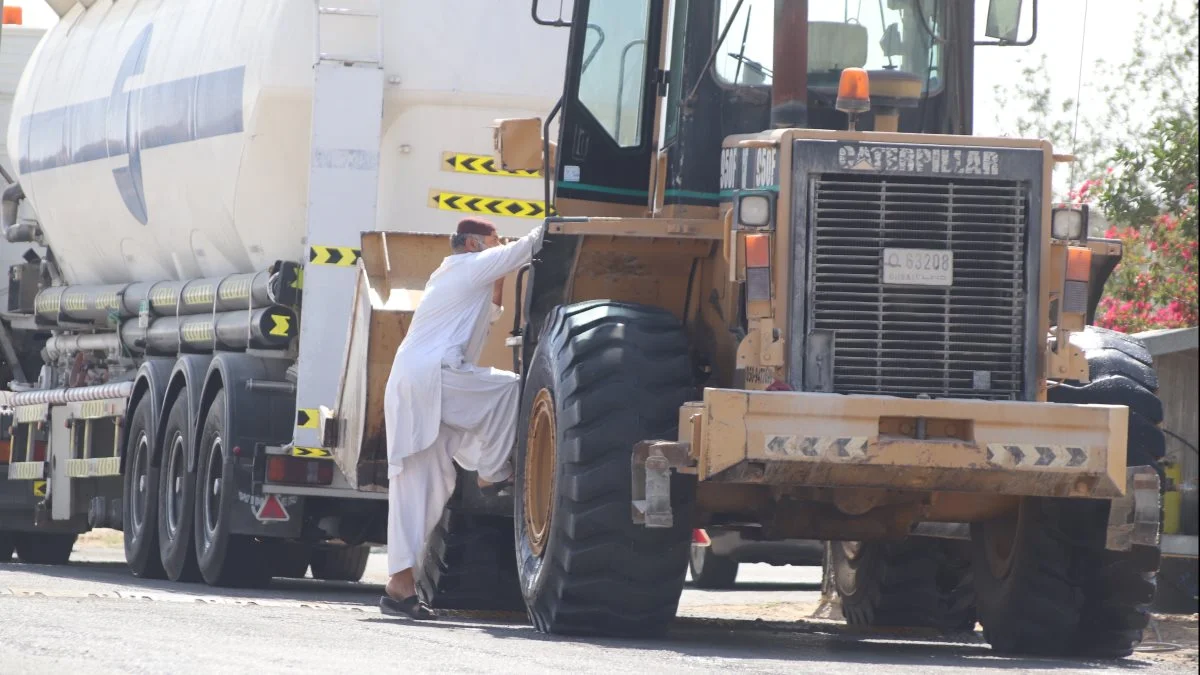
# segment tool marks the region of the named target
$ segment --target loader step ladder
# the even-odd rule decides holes
[[[375,230],[384,88],[381,0],[316,0],[313,103],[310,140],[309,188],[298,365],[298,381],[293,446],[322,448],[319,428],[309,423],[314,410],[334,407],[348,331],[352,316],[352,302],[358,271],[362,232]]]

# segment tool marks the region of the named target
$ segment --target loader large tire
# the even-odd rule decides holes
[[[973,557],[980,620],[987,640],[1000,652],[1051,655],[1127,656],[1140,641],[1149,618],[1148,607],[1154,596],[1161,551],[1156,547],[1138,546],[1126,553],[1105,550],[1108,503],[1093,500],[1033,498],[1023,500],[1017,517],[972,525]],[[1127,466],[1153,466],[1160,471],[1166,443],[1158,426],[1162,419],[1162,406],[1156,395],[1158,382],[1149,352],[1135,338],[1090,326],[1086,332],[1073,335],[1072,341],[1083,349],[1089,364],[1090,383],[1069,382],[1050,388],[1050,402],[1126,404],[1130,409]]]
[[[850,625],[873,627],[925,627],[947,632],[972,631],[976,622],[974,596],[969,557],[958,550],[957,542],[929,538],[911,537],[901,542],[830,542],[833,582],[841,602],[843,616]]]
[[[608,301],[592,301],[554,309],[547,318],[530,365],[522,399],[516,452],[514,506],[518,568],[526,605],[535,627],[545,633],[652,637],[665,631],[676,613],[686,573],[691,543],[690,509],[694,499],[694,483],[678,475],[671,480],[675,526],[656,530],[633,524],[631,516],[631,452],[636,443],[646,439],[675,439],[679,407],[695,393],[686,337],[677,319],[662,309]]]
[[[440,519],[427,540],[418,572],[417,587],[422,599],[433,608],[444,609],[503,611],[524,611],[525,607],[519,585],[514,547],[512,517],[468,513],[463,506],[462,491],[468,487],[465,481],[475,481],[475,475],[460,472],[456,491],[451,497]]]

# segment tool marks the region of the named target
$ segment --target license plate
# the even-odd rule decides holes
[[[924,249],[884,248],[882,256],[882,280],[884,284],[897,285],[951,286],[953,281],[953,254],[950,250]]]

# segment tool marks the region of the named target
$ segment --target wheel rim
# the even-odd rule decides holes
[[[220,520],[221,501],[221,495],[223,484],[223,468],[224,464],[223,445],[220,436],[215,436],[212,442],[205,467],[203,483],[204,489],[204,509],[205,542],[211,542],[214,536]]]
[[[989,570],[995,579],[1003,579],[1007,577],[1011,569],[1016,539],[1018,516],[990,521],[984,524],[983,532],[985,548]]]
[[[833,545],[840,546],[844,562],[835,569],[835,582],[838,589],[843,595],[850,596],[855,594],[857,590],[857,575],[851,572],[850,561],[856,561],[859,557],[862,550],[862,543],[857,541],[841,541]]]
[[[134,532],[141,532],[145,524],[145,514],[149,496],[147,492],[148,488],[149,440],[143,430],[139,435],[134,445],[133,470],[133,480],[131,521]]]
[[[537,394],[534,400],[529,426],[528,443],[524,466],[525,478],[523,497],[525,526],[534,556],[542,557],[549,532],[549,526],[552,514],[554,479],[556,460],[556,428],[553,397],[548,389],[543,388]]]
[[[166,509],[166,523],[169,536],[173,539],[177,536],[182,522],[183,504],[183,496],[185,477],[184,443],[182,434],[176,432],[172,437],[167,468],[167,481],[163,488],[167,490]]]

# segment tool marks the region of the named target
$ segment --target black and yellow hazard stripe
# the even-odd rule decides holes
[[[317,429],[319,426],[319,409],[297,409],[296,427],[306,429]]]
[[[48,481],[42,480],[37,480],[32,482],[33,495],[39,497],[45,497],[47,493],[46,486]]]
[[[324,448],[295,446],[291,448],[291,455],[294,457],[314,459],[332,459],[332,454],[330,450]]]
[[[310,264],[321,265],[344,266],[348,267],[356,265],[362,253],[359,248],[314,245],[310,246],[308,259]]]
[[[547,215],[544,202],[540,200],[526,200],[433,190],[430,194],[429,206],[441,210],[523,218],[543,218]]]
[[[292,336],[292,324],[293,316],[282,314],[271,314],[270,317],[272,324],[268,331],[269,335],[279,337],[288,337]]]
[[[443,170],[461,173],[498,176],[533,178],[542,176],[541,171],[515,170],[506,170],[498,166],[493,157],[466,153],[444,152],[443,157]]]

